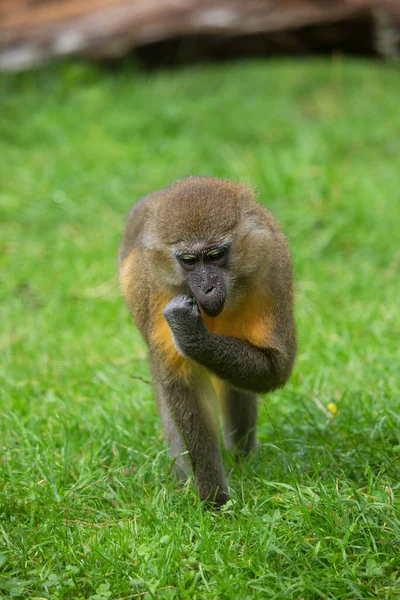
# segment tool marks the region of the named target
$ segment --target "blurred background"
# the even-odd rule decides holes
[[[392,599],[400,597],[399,545],[400,533],[399,307],[400,139],[400,0],[0,0],[0,195],[1,227],[0,440],[0,597],[105,600],[112,598],[185,598]],[[231,519],[200,513],[193,488],[177,486],[172,476],[151,387],[147,351],[122,301],[117,278],[117,254],[126,213],[141,196],[191,174],[224,177],[254,184],[260,200],[276,215],[289,239],[294,261],[299,352],[293,375],[285,388],[260,399],[259,451],[253,463],[228,467],[235,503]]]
[[[260,56],[290,54],[325,53],[337,51],[396,58],[399,49],[400,4],[397,0],[106,0],[0,0],[0,65],[2,69],[16,70],[35,65],[53,58],[72,54],[99,59],[116,59],[135,51],[141,62],[153,64],[169,64],[209,58],[226,59],[241,56]]]

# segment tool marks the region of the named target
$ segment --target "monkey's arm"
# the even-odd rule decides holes
[[[182,294],[172,300],[164,310],[164,315],[172,330],[174,341],[179,351],[184,355],[207,368],[220,378],[226,380],[233,386],[257,392],[267,392],[276,388],[283,386],[290,375],[294,359],[294,348],[286,354],[275,349],[258,347],[242,339],[212,333],[206,328],[199,309],[189,296]]]
[[[204,341],[200,339],[198,344],[192,348],[188,356],[211,371],[220,378],[226,380],[235,387],[261,393],[270,391],[284,385],[290,373],[285,367],[278,351],[259,348],[244,340],[238,338],[219,335],[208,332]]]

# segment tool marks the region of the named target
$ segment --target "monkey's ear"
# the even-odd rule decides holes
[[[275,231],[271,227],[269,223],[265,220],[264,216],[257,207],[256,209],[252,210],[246,210],[243,216],[242,222],[246,234],[250,234],[255,235],[259,234],[263,237],[267,236]]]
[[[145,251],[155,251],[159,252],[161,251],[165,252],[167,248],[160,236],[160,235],[156,226],[156,222],[157,216],[153,213],[148,220],[147,224],[142,233],[141,238],[141,243]]]
[[[156,251],[161,250],[161,246],[159,238],[154,230],[149,229],[142,234],[141,242],[145,251],[149,251],[156,250]]]
[[[280,227],[278,221],[274,216],[261,205],[253,200],[245,207],[242,216],[242,221],[249,232],[255,232],[258,230],[262,230],[266,235],[280,232]]]

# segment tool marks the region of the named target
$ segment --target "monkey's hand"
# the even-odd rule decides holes
[[[200,342],[208,331],[201,315],[200,310],[195,300],[190,296],[186,294],[181,294],[172,299],[166,306],[164,310],[164,316],[171,329],[175,345],[178,351],[184,356],[191,358],[194,349]]]

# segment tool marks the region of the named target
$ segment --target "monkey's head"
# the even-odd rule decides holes
[[[179,291],[192,294],[206,315],[214,317],[220,314],[231,298],[240,296],[240,288],[259,266],[262,254],[260,250],[265,243],[266,234],[265,223],[261,224],[259,214],[254,211],[256,205],[253,190],[245,185],[208,177],[191,177],[175,184],[163,192],[162,200],[154,202],[151,223],[143,239],[147,250],[151,255],[150,263],[157,281],[162,285],[171,287],[175,293]],[[231,293],[235,286],[235,294]]]

